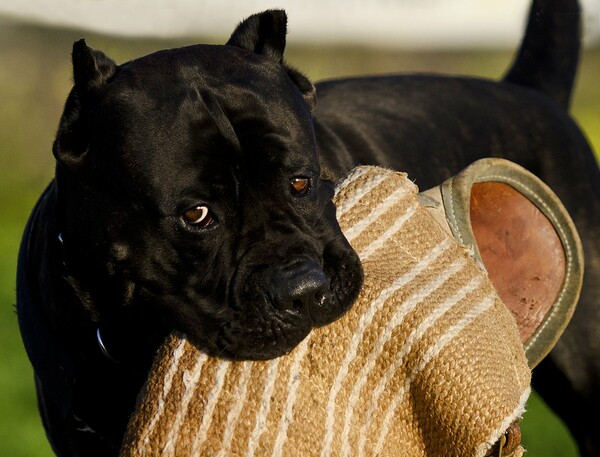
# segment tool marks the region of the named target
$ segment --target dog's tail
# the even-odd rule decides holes
[[[511,67],[505,76],[504,81],[536,89],[553,99],[563,107],[568,109],[578,66],[581,43],[581,12],[578,0],[533,0],[529,15],[527,28],[518,53]]]

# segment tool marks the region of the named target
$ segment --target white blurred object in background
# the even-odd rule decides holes
[[[289,37],[295,42],[357,43],[390,47],[419,48],[496,47],[514,47],[520,40],[530,2],[525,0],[313,0],[40,0],[17,2],[13,0],[0,0],[0,15],[45,24],[90,30],[107,34],[129,36],[168,37],[197,36],[227,37],[239,21],[256,12],[271,8],[284,8],[288,14]],[[584,9],[585,43],[597,43],[600,39],[600,0],[580,0]]]

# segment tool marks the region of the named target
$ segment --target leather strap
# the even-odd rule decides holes
[[[578,233],[567,211],[552,190],[537,177],[522,167],[508,160],[496,158],[487,158],[476,161],[457,175],[447,180],[439,186],[422,192],[421,199],[441,225],[451,232],[455,238],[470,248],[474,257],[487,271],[500,296],[514,315],[520,330],[529,365],[532,369],[546,356],[563,332],[571,317],[579,297],[583,276],[583,250]]]

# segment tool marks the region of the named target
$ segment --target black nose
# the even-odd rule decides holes
[[[281,310],[288,310],[302,312],[312,315],[324,299],[329,287],[329,280],[324,273],[319,264],[311,260],[297,260],[284,266],[274,267],[274,269],[271,281],[272,289],[271,294],[274,306]]]

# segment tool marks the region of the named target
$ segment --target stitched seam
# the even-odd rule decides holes
[[[461,244],[465,244],[462,234],[458,226],[457,221],[455,208],[454,187],[454,177],[450,182],[450,193],[449,197],[450,203],[451,225],[452,230],[454,234],[460,240]]]

